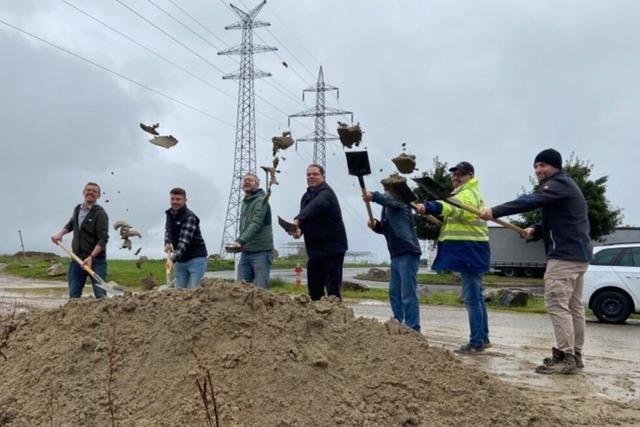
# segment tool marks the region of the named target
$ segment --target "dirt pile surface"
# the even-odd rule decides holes
[[[449,352],[428,346],[426,339],[392,320],[383,324],[374,320],[354,317],[352,310],[335,301],[310,302],[306,296],[291,297],[269,293],[253,287],[208,281],[197,291],[172,290],[111,299],[73,301],[53,311],[31,313],[14,319],[3,319],[0,324],[15,323],[3,351],[8,360],[0,360],[0,425],[14,426],[41,425],[111,425],[112,416],[119,425],[204,425],[205,415],[196,380],[203,380],[203,366],[210,372],[222,426],[336,426],[489,425],[546,425],[605,424],[609,418],[607,412],[586,418],[567,411],[556,416],[518,389],[472,367],[465,366]]]

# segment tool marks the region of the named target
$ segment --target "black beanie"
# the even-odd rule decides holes
[[[562,169],[562,157],[560,153],[554,149],[550,148],[542,151],[536,156],[534,160],[534,164],[540,162],[542,162],[552,166],[558,169]]]

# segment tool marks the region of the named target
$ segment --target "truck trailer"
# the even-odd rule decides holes
[[[544,241],[527,242],[516,233],[511,230],[501,227],[489,227],[489,233],[491,252],[491,270],[508,277],[542,277],[546,268],[546,261]],[[640,242],[640,227],[618,227],[615,231],[598,242],[591,242],[594,246],[598,245],[620,243]]]

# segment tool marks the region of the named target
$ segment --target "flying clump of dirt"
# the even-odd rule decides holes
[[[193,291],[171,290],[110,299],[73,301],[53,311],[33,313],[18,319],[2,350],[8,360],[0,360],[0,426],[63,425],[125,425],[148,426],[204,425],[207,416],[197,382],[204,385],[208,369],[221,426],[401,426],[450,425],[503,426],[572,425],[575,419],[585,423],[601,424],[610,420],[605,410],[596,418],[566,418],[566,413],[555,415],[520,390],[488,374],[462,364],[450,352],[429,346],[425,337],[393,321],[383,322],[357,317],[340,302],[327,300],[312,303],[307,296],[276,295],[248,285],[235,285],[205,280],[203,288]],[[214,402],[205,399],[210,410]]]
[[[406,154],[404,152],[392,159],[392,161],[396,167],[399,172],[405,174],[410,174],[416,170],[416,159],[415,155]]]
[[[352,148],[354,144],[356,147],[359,146],[362,140],[363,132],[361,128],[359,122],[353,125],[345,124],[347,123],[338,122],[338,126],[337,130],[340,141],[345,148]]]
[[[287,131],[282,133],[282,136],[274,136],[272,139],[273,148],[272,150],[274,158],[280,150],[286,150],[295,143],[294,139],[291,136],[291,132]]]
[[[114,229],[118,231],[123,242],[121,248],[131,250],[132,248],[132,243],[130,239],[132,237],[137,237],[141,238],[140,232],[131,227],[127,222],[123,221],[116,221],[114,224]],[[138,251],[135,252],[139,253]]]

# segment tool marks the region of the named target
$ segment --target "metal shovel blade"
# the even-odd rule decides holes
[[[424,190],[437,200],[444,200],[452,196],[446,189],[444,189],[441,185],[431,178],[424,176],[426,177],[413,178],[411,179],[415,182]]]
[[[278,216],[278,224],[288,233],[295,233],[298,229],[297,225],[293,223],[291,223]]]
[[[393,197],[398,201],[409,204],[417,200],[416,196],[407,184],[406,181],[399,181],[391,183],[383,183],[385,190]]]
[[[363,176],[371,174],[370,164],[367,151],[355,151],[353,152],[346,152],[346,157],[349,175],[356,176]]]

